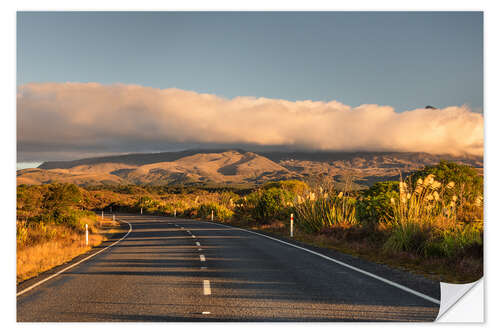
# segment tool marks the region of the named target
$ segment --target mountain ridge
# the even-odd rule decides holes
[[[478,168],[482,173],[483,157],[469,156],[435,155],[427,153],[389,152],[352,152],[276,151],[252,152],[239,149],[197,149],[172,152],[140,153],[105,156],[69,161],[46,161],[37,168],[18,170],[17,175],[18,184],[42,184],[54,182],[68,182],[80,185],[117,184],[140,184],[163,185],[188,184],[197,185],[208,183],[214,183],[230,185],[243,184],[259,184],[269,181],[288,179],[304,179],[309,177],[322,176],[330,177],[337,181],[351,175],[358,184],[367,186],[377,181],[393,179],[398,179],[400,174],[405,174],[428,165],[437,164],[441,160],[448,160]]]

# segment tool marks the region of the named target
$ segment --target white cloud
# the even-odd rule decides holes
[[[291,101],[265,98],[241,97],[226,99],[213,95],[175,89],[158,89],[134,85],[103,85],[95,83],[29,83],[18,88],[18,142],[20,150],[44,152],[73,151],[110,151],[114,150],[131,151],[126,147],[138,147],[142,149],[168,143],[194,143],[268,145],[289,146],[302,149],[386,151],[396,151],[483,155],[483,115],[472,111],[464,106],[452,106],[441,109],[419,109],[397,113],[390,106],[364,105],[353,108],[338,102]]]

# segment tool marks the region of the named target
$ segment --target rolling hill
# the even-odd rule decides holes
[[[322,176],[330,177],[335,181],[341,183],[348,177],[353,177],[356,183],[363,186],[370,185],[377,181],[399,178],[400,174],[405,174],[428,165],[436,164],[443,159],[470,165],[477,168],[482,172],[483,162],[482,157],[470,156],[455,157],[450,155],[435,155],[423,153],[365,152],[249,152],[241,150],[188,150],[179,152],[172,152],[118,155],[69,161],[46,162],[36,168],[17,170],[17,184],[42,184],[58,182],[74,183],[78,185],[109,185],[132,184],[170,185],[181,184],[190,185],[213,184],[235,185],[240,184],[259,184],[274,180],[295,179]]]

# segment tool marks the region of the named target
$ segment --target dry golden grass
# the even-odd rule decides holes
[[[85,234],[78,233],[68,228],[60,226],[53,226],[56,236],[51,239],[33,245],[25,246],[18,245],[17,250],[17,275],[16,279],[18,283],[25,280],[36,276],[43,272],[59,265],[63,264],[80,255],[88,251],[93,247],[97,246],[107,239],[109,235],[119,231],[117,222],[105,221],[97,228],[95,233],[89,233],[89,245],[85,246]]]

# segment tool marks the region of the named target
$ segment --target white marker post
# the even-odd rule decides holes
[[[113,221],[115,221],[115,215],[113,213]]]
[[[212,209],[211,214],[211,221],[215,220],[214,219],[214,213]]]
[[[176,209],[174,209],[174,217],[176,217]]]
[[[141,209],[140,214],[143,215],[143,208],[141,206]]]
[[[293,238],[293,223],[294,219],[293,216],[293,212],[290,217],[290,237]]]
[[[85,224],[85,234],[86,246],[88,246],[88,224]]]
[[[105,212],[101,211],[101,219],[104,220],[104,213]]]

